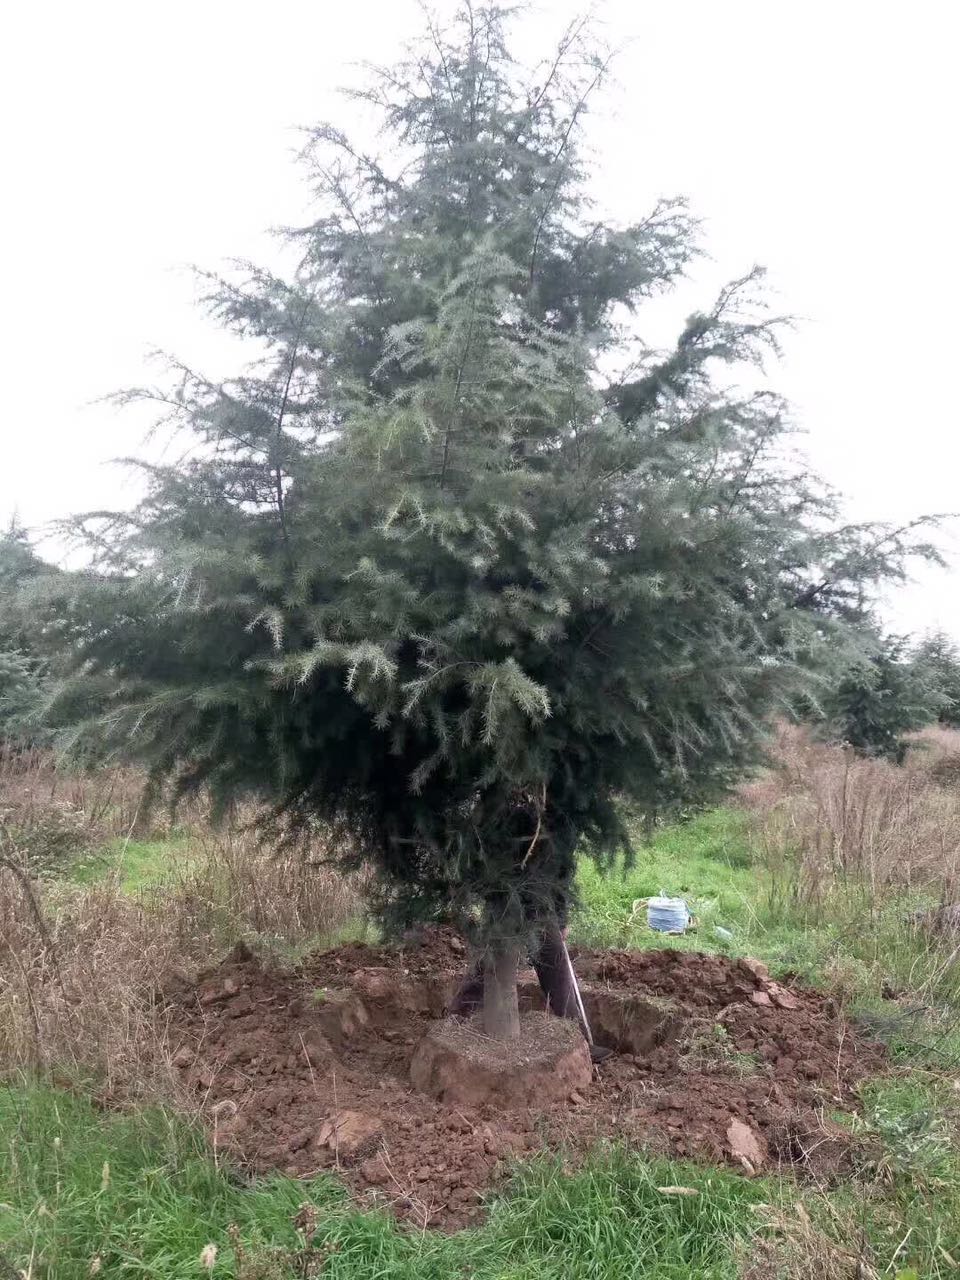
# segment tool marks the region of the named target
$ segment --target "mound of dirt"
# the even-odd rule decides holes
[[[210,1122],[213,1140],[256,1171],[278,1168],[296,1176],[337,1169],[360,1200],[387,1205],[419,1226],[460,1227],[478,1217],[481,1197],[505,1172],[510,1158],[562,1145],[573,1160],[604,1139],[732,1164],[750,1173],[786,1165],[827,1175],[842,1167],[846,1151],[845,1133],[822,1118],[832,1107],[851,1103],[857,1082],[880,1067],[883,1053],[841,1018],[833,1001],[815,992],[779,985],[757,962],[681,952],[581,951],[576,958],[586,1008],[597,1040],[616,1050],[587,1080],[573,1082],[565,1098],[506,1094],[495,1102],[439,1101],[412,1086],[410,1072],[416,1051],[454,992],[468,957],[462,940],[449,930],[428,930],[398,949],[353,944],[315,955],[294,972],[269,967],[241,948],[191,986],[183,983],[169,993],[171,1025],[178,1042],[174,1059]],[[534,976],[521,974],[521,1002],[530,1011],[543,1007]]]
[[[462,937],[452,928],[444,926],[413,929],[398,946],[376,946],[364,943],[353,943],[316,953],[305,960],[300,967],[300,973],[316,985],[330,984],[335,985],[345,977],[361,969],[382,968],[409,974],[429,974],[458,972],[465,966],[467,947]]]

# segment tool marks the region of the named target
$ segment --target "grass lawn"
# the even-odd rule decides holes
[[[638,840],[633,864],[601,873],[591,861],[580,861],[577,884],[581,907],[570,930],[572,939],[593,946],[668,947],[713,951],[735,950],[749,938],[755,922],[756,876],[743,815],[731,809],[717,809],[699,816],[688,823],[663,829],[648,843]],[[634,903],[660,893],[686,898],[698,921],[698,929],[678,939],[655,933],[647,927],[645,910]],[[715,932],[717,925],[733,934],[732,941]]]

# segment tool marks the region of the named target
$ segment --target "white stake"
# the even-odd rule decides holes
[[[591,1030],[586,1015],[578,983],[566,943],[565,939],[561,939],[562,946],[570,980],[572,984],[584,1032],[587,1040],[590,1045],[594,1043]]]

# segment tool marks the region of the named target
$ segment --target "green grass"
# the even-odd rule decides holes
[[[702,814],[687,823],[662,829],[649,843],[638,838],[634,863],[601,873],[591,861],[581,861],[576,885],[582,906],[570,931],[574,940],[596,946],[667,947],[708,950],[725,950],[747,940],[754,917],[753,901],[756,893],[756,878],[744,817],[731,809],[720,809]],[[635,902],[661,893],[685,897],[699,922],[697,930],[677,939],[656,933],[648,928],[644,909],[632,910]],[[718,925],[735,935],[731,943],[713,931]]]
[[[7,1088],[0,1096],[0,1130],[4,1135],[0,1158],[0,1248],[15,1267],[32,1262],[34,1275],[66,1280],[89,1275],[93,1258],[99,1258],[103,1274],[110,1276],[156,1275],[173,1280],[199,1274],[198,1259],[205,1244],[222,1237],[228,1223],[236,1221],[253,1248],[266,1243],[296,1243],[290,1220],[299,1202],[295,1186],[269,1183],[249,1194],[223,1177],[206,1154],[201,1135],[156,1110],[129,1117],[102,1115],[84,1098],[39,1087]]]
[[[854,1129],[863,1138],[860,1184],[840,1188],[834,1197],[834,1206],[847,1207],[852,1218],[858,1218],[880,1257],[890,1258],[900,1267],[912,1266],[920,1277],[960,1277],[960,1095],[953,1080],[913,1069],[871,1083],[863,1091],[864,1115],[855,1118]]]
[[[175,869],[185,870],[189,865],[193,841],[187,836],[174,836],[161,839],[144,841],[117,839],[86,855],[72,866],[67,879],[75,884],[90,884],[118,876],[120,888],[131,895],[161,883],[170,876]]]
[[[88,1276],[95,1257],[104,1276],[183,1280],[203,1274],[198,1259],[207,1244],[218,1246],[214,1277],[239,1276],[229,1229],[233,1223],[247,1255],[247,1276],[295,1276],[293,1258],[305,1243],[291,1221],[305,1200],[318,1207],[317,1230],[310,1249],[329,1253],[324,1280],[431,1280],[452,1277],[476,1280],[659,1280],[734,1280],[734,1246],[757,1228],[753,1208],[770,1189],[730,1173],[607,1153],[574,1177],[565,1175],[557,1162],[534,1163],[517,1175],[510,1196],[497,1203],[484,1226],[452,1237],[404,1230],[383,1213],[356,1211],[332,1178],[301,1183],[277,1176],[247,1187],[213,1164],[195,1130],[159,1111],[105,1117],[84,1098],[36,1086],[22,1086],[0,1092],[0,1252],[13,1268],[30,1266],[37,1280],[79,1280]],[[679,1185],[695,1188],[696,1196],[666,1195],[657,1188]]]

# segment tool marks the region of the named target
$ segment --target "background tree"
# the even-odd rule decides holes
[[[931,633],[922,639],[913,651],[913,661],[940,696],[939,722],[951,727],[960,727],[960,647],[941,631]]]
[[[246,265],[231,279],[209,278],[212,313],[253,342],[261,359],[242,376],[221,383],[178,365],[171,385],[126,394],[159,402],[169,427],[187,433],[191,447],[179,464],[145,467],[150,492],[136,511],[80,521],[94,554],[90,572],[68,585],[50,583],[72,669],[53,710],[72,741],[138,758],[174,795],[205,786],[222,803],[243,792],[264,799],[287,831],[324,822],[378,868],[384,910],[450,910],[479,931],[488,960],[487,1029],[496,1036],[516,1033],[516,960],[525,936],[553,918],[569,888],[577,843],[608,857],[628,841],[618,799],[628,795],[646,809],[717,794],[760,756],[766,718],[817,663],[834,629],[865,609],[870,582],[897,572],[917,541],[912,531],[836,525],[836,501],[792,455],[786,407],[773,393],[737,391],[734,371],[775,351],[783,320],[763,314],[757,271],[728,286],[712,307],[691,317],[668,352],[649,348],[631,318],[649,298],[674,286],[698,250],[697,229],[681,201],[666,201],[626,227],[603,221],[588,202],[579,129],[607,63],[575,23],[548,62],[526,75],[506,50],[504,8],[466,4],[448,32],[429,24],[424,40],[395,68],[374,68],[356,97],[380,112],[386,145],[376,157],[329,125],[312,130],[304,154],[317,197],[317,220],[289,234],[301,263],[290,281]]]
[[[906,756],[908,745],[905,735],[935,721],[944,704],[944,697],[929,668],[910,653],[908,637],[867,635],[863,653],[844,670],[835,689],[826,700],[827,732],[835,738],[852,746],[861,755],[886,758],[900,765]]]
[[[14,519],[0,538],[0,742],[20,746],[35,744],[45,737],[40,721],[46,694],[46,666],[30,641],[29,634],[36,631],[35,621],[25,617],[18,604],[20,589],[51,570],[36,553],[31,545],[27,531]]]

